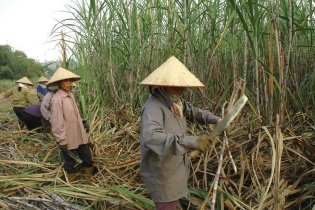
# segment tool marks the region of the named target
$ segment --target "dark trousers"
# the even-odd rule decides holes
[[[23,112],[25,108],[23,107],[13,107],[13,110],[18,118],[18,119],[20,126],[24,124],[23,117]]]
[[[41,119],[41,120],[43,128],[43,132],[46,133],[51,134],[51,125],[49,121],[44,118]]]
[[[63,166],[64,170],[69,173],[73,173],[78,171],[82,168],[87,167],[91,167],[93,166],[93,162],[91,152],[87,144],[81,144],[77,149],[69,150],[72,154],[77,155],[83,162],[77,168],[76,165],[76,160],[69,155],[68,152],[69,151],[62,151],[62,152],[65,162]]]
[[[36,128],[38,128],[42,126],[41,119],[30,114],[25,112],[23,112],[23,121],[25,124],[28,130],[32,130]],[[37,131],[40,132],[40,130]]]

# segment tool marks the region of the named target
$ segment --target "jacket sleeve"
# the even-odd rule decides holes
[[[38,103],[35,98],[31,93],[29,90],[29,89],[24,88],[25,93],[25,97],[26,99],[30,105],[33,104],[34,104]]]
[[[56,137],[56,141],[61,145],[67,144],[66,137],[65,122],[64,124],[63,110],[62,99],[60,98],[54,97],[51,102],[51,126],[53,135]]]
[[[42,100],[40,110],[43,117],[44,119],[45,117],[45,119],[50,121],[51,115],[51,111],[50,107],[51,99],[49,92]]]
[[[7,92],[6,91],[4,95],[6,98],[12,95],[13,93],[13,88],[9,89]]]
[[[196,142],[197,137],[193,136],[187,136],[183,134],[175,134],[165,131],[164,126],[164,115],[162,111],[154,110],[148,110],[144,109],[142,112],[141,121],[141,134],[142,144],[152,151],[158,155],[183,155],[188,151],[186,149],[195,148]]]
[[[41,92],[42,88],[39,84],[36,88],[37,93],[42,93],[42,90]]]
[[[185,115],[187,119],[192,122],[203,125],[206,124],[216,124],[220,117],[217,116],[206,110],[203,110],[199,108],[194,107],[194,106],[187,102],[184,102],[184,117]]]

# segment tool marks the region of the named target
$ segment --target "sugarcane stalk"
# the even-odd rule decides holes
[[[224,133],[224,137],[223,141],[225,138],[226,142],[226,147],[228,151],[229,158],[233,167],[234,172],[236,175],[237,171],[237,168],[232,155],[230,150],[227,136],[225,132]]]
[[[223,130],[223,134],[224,133],[222,145],[222,149],[220,153],[220,155],[218,167],[215,177],[215,181],[213,191],[213,195],[211,203],[211,210],[215,210],[215,203],[217,192],[218,183],[219,181],[220,171],[222,167],[223,160],[223,156],[226,144],[226,139],[227,139],[225,130],[224,132]],[[222,119],[224,116],[224,110],[227,103],[228,102],[225,102],[222,107]]]
[[[222,166],[223,162],[223,158],[225,147],[225,145],[228,150],[229,158],[231,162],[235,173],[237,173],[237,169],[233,158],[229,148],[228,139],[225,131],[223,131],[223,136],[222,149],[220,153],[219,163],[217,171],[215,177],[215,181],[213,191],[213,195],[211,203],[211,210],[215,210],[215,202],[217,193],[217,189],[219,181],[220,173]],[[224,117],[224,108],[226,104],[226,101],[222,108],[222,117]]]
[[[61,35],[62,37],[61,41],[62,53],[62,60],[61,67],[66,68],[66,46],[65,42],[64,35],[63,31],[61,31]]]

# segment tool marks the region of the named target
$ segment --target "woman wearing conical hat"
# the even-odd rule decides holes
[[[55,137],[61,151],[64,157],[64,161],[63,167],[67,174],[68,181],[73,181],[79,171],[83,168],[83,172],[87,177],[91,177],[94,172],[93,162],[91,152],[88,146],[88,139],[87,134],[84,128],[77,104],[76,104],[74,96],[71,92],[73,82],[81,79],[79,76],[65,69],[60,67],[56,71],[47,83],[47,86],[58,85],[59,88],[51,100],[51,114],[50,119],[52,132]],[[82,162],[79,167],[76,167],[76,161]],[[76,158],[82,159],[80,161]],[[78,158],[76,155],[77,152]]]
[[[48,81],[48,79],[46,77],[42,76],[41,76],[38,81],[38,84],[36,88],[37,94],[39,99],[41,100],[49,91],[46,85],[46,84]]]
[[[26,77],[24,77],[19,80],[16,81],[17,87],[14,87],[7,91],[3,96],[8,97],[12,95],[13,100],[12,103],[13,109],[15,113],[18,118],[20,126],[21,125],[23,125],[23,110],[29,105],[37,103],[37,102],[33,96],[28,88],[28,86],[33,86],[32,82]]]
[[[186,134],[187,128],[187,124],[186,120],[200,124],[215,124],[222,119],[208,111],[197,108],[186,101],[181,97],[186,88],[191,88],[196,87],[203,88],[204,86],[178,59],[173,56],[155,70],[145,79],[139,85],[155,87],[151,95],[144,105],[141,110],[141,119],[140,140],[141,150],[140,173],[150,194],[152,199],[155,203],[156,209],[162,209],[175,210],[178,199],[187,196],[188,192],[187,182],[189,175],[189,162],[187,154],[188,150],[198,149],[204,152],[210,148],[211,142],[210,136],[194,136]]]

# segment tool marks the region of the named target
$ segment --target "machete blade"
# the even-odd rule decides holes
[[[218,124],[210,135],[213,138],[221,134],[222,131],[232,122],[242,109],[246,103],[248,99],[244,94],[232,107],[228,113]]]
[[[248,99],[247,96],[243,95],[233,106],[230,110],[228,114],[221,120],[210,135],[211,138],[213,139],[222,133],[226,127],[232,122],[242,109],[246,103]],[[189,153],[189,158],[192,159],[196,157],[200,154],[200,150],[194,150]]]

